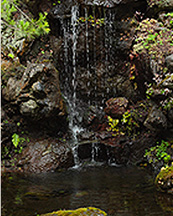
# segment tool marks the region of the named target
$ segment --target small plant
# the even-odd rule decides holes
[[[140,118],[136,112],[135,108],[134,110],[129,110],[127,111],[123,114],[121,119],[114,119],[109,116],[108,117],[108,123],[110,127],[106,130],[112,132],[112,135],[115,136],[128,134],[126,135],[135,137],[137,134],[137,128],[139,128],[140,127],[136,119]]]
[[[13,59],[16,53],[20,52],[24,47],[29,42],[35,38],[48,33],[50,31],[48,22],[46,20],[47,13],[39,13],[39,17],[37,20],[32,18],[32,17],[28,10],[27,14],[21,9],[22,7],[22,2],[18,0],[3,0],[1,3],[1,13],[2,35],[1,34],[2,41],[2,46],[4,54],[8,56]]]
[[[164,165],[165,166],[168,164],[171,159],[171,155],[166,152],[168,147],[170,146],[170,143],[166,141],[162,140],[160,144],[157,141],[157,145],[153,147],[152,147],[148,150],[146,150],[144,157],[146,157],[148,159],[149,163],[153,163],[162,162]]]
[[[104,18],[96,18],[91,15],[88,17],[80,17],[78,20],[78,22],[83,23],[87,22],[93,27],[97,27],[98,28],[104,25]]]
[[[161,104],[164,110],[168,111],[172,109],[173,109],[173,98],[171,97],[167,98],[166,100],[162,101],[161,100]]]
[[[149,59],[152,60],[157,63],[157,67],[155,72],[162,70],[163,71],[168,70],[166,69],[168,68],[164,67],[165,57],[166,56],[172,53],[172,45],[173,47],[172,38],[173,34],[172,29],[171,29],[167,26],[166,25],[164,19],[163,22],[158,22],[157,20],[153,19],[144,19],[139,25],[136,29],[137,37],[135,40],[136,44],[134,44],[133,49],[135,52],[139,54],[144,56],[148,56]],[[159,26],[161,28],[158,30]]]
[[[28,137],[27,138],[21,137],[17,134],[15,132],[12,136],[12,142],[15,148],[14,152],[17,153],[21,153],[23,149],[23,148],[22,144],[26,141],[29,142],[30,141]]]
[[[15,153],[19,154],[22,153],[23,149],[23,146],[24,142],[28,142],[28,143],[30,142],[29,138],[25,136],[24,138],[23,135],[27,133],[27,131],[25,132],[26,131],[21,131],[21,124],[22,123],[18,122],[16,124],[18,128],[17,133],[13,133],[13,135],[11,137],[11,141],[12,145],[9,145],[9,142],[7,145],[3,144],[2,147],[2,159],[8,158],[12,163],[13,161],[12,166],[13,166],[16,159],[17,158],[13,158],[13,157]],[[5,120],[2,122],[8,124],[9,121],[7,120]]]
[[[109,116],[108,117],[108,123],[110,127],[106,129],[108,130],[107,131],[117,132],[116,133],[116,134],[113,133],[113,137],[115,135],[120,132],[119,131],[119,130],[117,126],[119,123],[119,119],[114,119]]]

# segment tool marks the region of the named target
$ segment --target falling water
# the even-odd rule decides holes
[[[90,10],[86,7],[84,10],[84,14],[80,14],[79,8],[78,4],[71,7],[71,19],[63,18],[61,21],[64,38],[64,78],[65,82],[63,87],[64,91],[64,97],[66,101],[68,106],[69,118],[69,128],[72,133],[72,138],[71,145],[74,157],[75,163],[75,167],[77,167],[81,164],[78,155],[78,135],[83,129],[80,124],[81,113],[79,109],[80,107],[80,99],[77,94],[78,78],[77,80],[78,72],[78,51],[77,47],[80,39],[79,37],[81,33],[80,25],[79,20],[80,16],[84,16],[85,23],[82,23],[82,26],[85,31],[84,36],[84,40],[80,42],[84,44],[85,52],[83,55],[84,61],[83,61],[86,72],[87,81],[86,86],[88,91],[86,95],[87,106],[94,105],[101,109],[105,101],[105,93],[108,95],[110,90],[107,86],[107,92],[102,93],[98,91],[99,85],[105,86],[107,85],[106,81],[109,75],[108,73],[107,73],[111,64],[113,40],[112,30],[114,19],[111,11],[106,9],[99,9],[99,17],[96,11],[96,6],[92,7],[92,10]],[[99,69],[97,64],[98,56],[100,56],[105,69],[104,75],[104,79],[100,79],[97,74]],[[91,156],[92,154],[91,162],[94,162],[98,155],[99,150],[97,145],[93,142]],[[99,18],[104,18],[104,26],[96,26],[96,19],[101,19]],[[92,22],[88,21],[88,17],[92,14],[93,18]],[[100,55],[98,55],[98,48],[100,48]],[[98,102],[100,98],[100,103],[98,107]]]
[[[91,162],[95,162],[95,143],[92,143],[91,157]]]
[[[85,12],[86,28],[86,36],[85,34],[86,40],[86,55],[87,71],[87,76],[88,78],[87,87],[90,87],[90,72],[89,59],[90,61],[89,55],[89,51],[90,53],[89,48],[89,36],[88,21],[87,22],[88,14],[88,10],[89,9],[85,8]],[[88,105],[90,106],[91,101],[90,100],[90,89],[87,93],[88,99]]]
[[[71,101],[69,101],[70,115],[69,118],[69,128],[71,129],[73,137],[73,141],[75,145],[77,142],[77,134],[83,130],[82,127],[81,129],[77,123],[77,119],[79,119],[79,113],[76,109],[77,104],[76,91],[77,83],[76,79],[77,73],[76,63],[77,55],[77,49],[78,31],[78,27],[77,23],[79,11],[79,9],[78,5],[76,5],[72,7],[71,13],[71,17],[72,35],[72,70],[73,68],[72,77],[72,97]]]
[[[76,85],[77,87],[76,78],[76,50],[77,46],[78,32],[77,24],[78,12],[78,6],[76,5],[72,7],[72,12],[71,10],[72,18],[71,16],[72,32],[72,40],[73,44],[72,49],[72,57],[73,73],[72,83],[73,89],[73,106],[75,109],[76,105]]]

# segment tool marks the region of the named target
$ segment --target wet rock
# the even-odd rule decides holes
[[[94,129],[94,126],[96,130],[96,128],[98,129],[100,124],[102,123],[104,117],[104,113],[103,110],[98,108],[99,107],[94,106],[90,106],[84,116],[84,120],[86,125],[88,126],[92,126]]]
[[[134,140],[130,142],[130,151],[131,153],[129,158],[131,163],[136,164],[136,163],[140,163],[143,158],[145,154],[146,150],[147,149],[153,146],[153,143],[156,143],[157,139],[157,135],[154,131],[154,133],[143,131],[142,131],[138,137]]]
[[[55,216],[62,215],[66,216],[68,215],[75,216],[79,215],[82,216],[86,216],[90,215],[95,216],[106,216],[107,214],[103,211],[97,208],[92,207],[89,207],[85,208],[81,208],[74,210],[60,210],[55,212],[55,211],[51,213],[43,214],[40,216],[49,216],[53,215]]]
[[[135,91],[130,80],[126,79],[125,80],[122,76],[121,79],[122,77],[122,82],[117,83],[116,90],[117,88],[117,93],[119,96],[123,96],[122,95],[127,98],[130,99],[135,100],[135,99],[137,96],[137,91]]]
[[[125,138],[121,137],[117,138],[111,137],[110,136],[102,140],[101,140],[79,143],[78,150],[77,148],[78,154],[78,158],[79,156],[80,161],[85,160],[108,163],[109,165],[113,164],[120,165],[124,165],[128,163],[130,156],[131,153],[130,150],[129,140]]]
[[[155,182],[157,189],[163,192],[167,192],[168,193],[173,194],[173,166],[169,167],[166,167],[168,168],[163,167],[157,176],[155,180]]]
[[[168,111],[168,115],[169,123],[172,124],[173,124],[173,109],[172,108]]]
[[[50,139],[36,140],[31,140],[28,146],[24,148],[21,154],[17,156],[17,166],[22,168],[23,172],[38,173],[54,171],[57,169],[62,168],[68,168],[73,166],[74,164],[73,155],[71,149],[65,144],[60,142],[60,141],[49,138]]]
[[[3,89],[2,93],[5,100],[10,101],[14,101],[19,94],[20,92],[20,81],[15,79],[14,77],[10,77],[8,80],[7,85],[5,88],[6,89]]]
[[[16,106],[22,116],[27,118],[30,122],[31,121],[38,123],[38,120],[42,124],[48,125],[53,125],[53,122],[62,122],[62,117],[65,125],[66,119],[65,121],[66,115],[65,105],[62,98],[59,83],[59,76],[58,72],[54,67],[49,61],[45,61],[41,63],[28,63],[27,67],[22,76],[20,80],[13,77],[10,77],[7,83],[7,85],[3,90],[2,95],[5,100],[10,104]],[[59,126],[63,125],[59,123]],[[61,128],[58,126],[58,130]]]
[[[30,99],[31,100],[29,100],[26,102],[21,103],[20,106],[20,112],[22,115],[29,116],[34,116],[35,113],[37,108],[38,108],[38,106],[36,102],[35,101]]]
[[[172,54],[168,56],[167,56],[165,60],[167,66],[172,72],[173,70],[173,54]]]
[[[62,3],[55,6],[52,11],[53,13],[54,18],[64,18],[71,17],[71,10],[73,5],[75,5],[75,1],[71,0],[73,1],[69,0],[64,0]]]
[[[158,109],[154,106],[153,106],[147,118],[144,123],[144,126],[148,128],[153,131],[159,131],[166,130],[167,128],[167,120],[165,116],[162,112],[162,111]]]
[[[38,97],[39,98],[44,98],[45,96],[44,87],[40,81],[35,82],[32,86],[32,88],[34,96]]]
[[[126,110],[128,104],[128,100],[127,99],[123,97],[118,97],[120,98],[113,98],[109,99],[106,103],[107,106],[104,111],[105,111],[105,113],[113,118],[120,118],[122,115]]]
[[[169,196],[169,195],[165,193],[166,194],[162,193],[157,193],[156,197],[156,201],[163,210],[169,212],[173,212],[173,204],[172,195]]]

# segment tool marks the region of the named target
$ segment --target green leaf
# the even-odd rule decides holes
[[[9,52],[8,56],[13,59],[15,57],[14,54],[10,53]]]
[[[20,142],[20,138],[18,134],[14,133],[12,136],[12,141],[13,145],[17,148],[17,147]]]

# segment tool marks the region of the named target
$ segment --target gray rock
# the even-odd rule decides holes
[[[157,109],[154,105],[148,115],[148,116],[144,123],[144,126],[153,131],[157,131],[166,130],[167,128],[167,119],[164,114],[163,114],[161,110]]]
[[[19,94],[21,90],[20,85],[21,82],[12,77],[10,77],[7,83],[7,85],[5,89],[3,89],[2,93],[4,98],[8,101],[14,101]]]
[[[31,99],[26,102],[21,103],[20,108],[20,113],[23,115],[27,116],[31,116],[35,115],[35,112],[38,107],[37,103],[33,100]]]
[[[172,72],[173,70],[173,54],[172,54],[168,56],[167,56],[165,60],[167,66]]]
[[[3,91],[3,97],[11,103],[16,103],[19,107],[20,113],[25,116],[27,116],[34,119],[34,120],[38,120],[48,118],[54,116],[58,117],[58,115],[65,115],[65,109],[59,85],[59,76],[58,72],[53,65],[49,62],[43,63],[28,63],[27,67],[22,76],[21,80],[17,80],[11,76],[8,81],[7,86]]]

